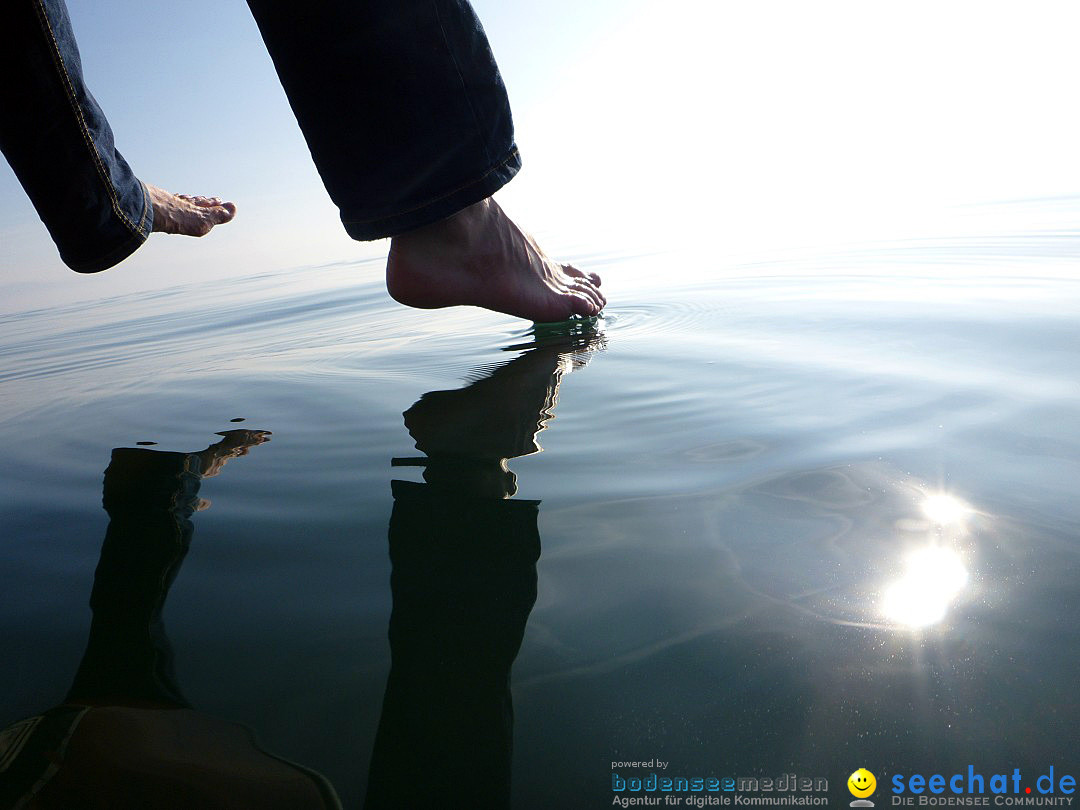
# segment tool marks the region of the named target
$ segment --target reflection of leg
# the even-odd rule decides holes
[[[427,486],[394,481],[395,505],[389,529],[394,607],[390,627],[392,664],[372,760],[366,807],[509,807],[512,717],[509,676],[536,593],[535,563],[539,555],[536,502],[452,498],[432,493]]]
[[[193,531],[190,517],[197,505],[200,478],[218,474],[230,459],[247,454],[250,448],[269,441],[269,431],[236,429],[217,434],[223,438],[198,453],[189,454],[125,448],[115,449],[104,479],[103,505],[110,517],[91,597],[93,616],[87,648],[68,696],[69,702],[106,703],[113,705],[187,705],[175,683],[171,648],[163,630],[161,612],[169,589],[186,554]]]
[[[3,151],[58,247],[63,261],[79,273],[101,271],[132,254],[148,237],[152,224],[151,203],[142,186],[116,148],[107,120],[83,81],[80,58],[63,0],[27,0],[7,5],[0,31],[0,106],[3,110],[0,141]]]
[[[199,485],[200,460],[195,455],[117,448],[105,476],[104,505],[110,517],[91,597],[93,616],[88,645],[68,697],[69,702],[126,704],[187,705],[174,680],[171,648],[162,628],[161,613],[167,593],[185,556],[193,531],[190,519]]]

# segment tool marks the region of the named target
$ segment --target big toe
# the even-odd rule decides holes
[[[582,271],[572,265],[567,264],[563,264],[562,268],[564,272],[572,277],[586,279],[597,288],[601,285],[601,279],[599,275],[595,273]]]
[[[191,224],[190,230],[180,231],[193,236],[205,236],[217,225],[228,222],[235,216],[236,206],[229,203],[216,206],[200,208]]]
[[[201,219],[211,227],[231,221],[235,215],[236,211],[236,206],[232,203],[223,203],[218,205],[203,207],[199,212]]]

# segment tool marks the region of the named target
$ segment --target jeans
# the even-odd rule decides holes
[[[507,95],[480,23],[466,0],[307,0],[300,4],[271,0],[248,0],[320,175],[349,235],[362,241],[384,238],[439,221],[487,197],[507,183],[520,167]],[[97,272],[118,263],[136,250],[151,232],[153,216],[146,190],[114,145],[109,123],[83,81],[79,54],[63,0],[16,0],[0,31],[0,110],[0,146],[54,240],[65,263],[77,272]]]
[[[18,0],[8,4],[0,32],[0,146],[57,246],[62,260],[76,272],[98,272],[123,260],[140,247],[152,229],[152,210],[145,188],[116,149],[107,119],[83,81],[80,57],[63,0]]]
[[[279,0],[247,0],[330,197],[339,208],[345,229],[354,239],[371,240],[394,235],[436,222],[494,193],[514,176],[520,167],[506,91],[480,23],[466,0],[305,0],[300,4]]]

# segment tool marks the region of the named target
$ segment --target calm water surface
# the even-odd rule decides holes
[[[251,727],[266,750],[325,774],[347,807],[389,796],[425,772],[454,794],[471,762],[481,780],[511,779],[515,808],[610,807],[612,762],[662,758],[672,776],[797,775],[828,777],[831,804],[850,802],[843,782],[860,765],[877,773],[883,803],[890,773],[977,771],[1077,773],[1080,521],[1080,282],[1046,270],[1075,259],[1074,237],[1057,234],[1009,244],[919,243],[719,269],[709,284],[679,283],[681,259],[587,257],[580,263],[605,275],[612,306],[594,328],[532,330],[487,312],[407,312],[386,298],[374,266],[318,268],[0,317],[0,444],[3,448],[0,727],[62,702],[86,649],[96,566],[102,592],[162,573],[103,555],[103,544],[153,500],[151,480],[179,458],[207,449],[188,551],[167,594],[163,623],[175,655],[176,685],[200,713]],[[103,475],[115,448],[139,447],[113,459],[113,518],[102,509]],[[215,448],[220,430],[272,430],[261,445],[238,433]],[[511,664],[512,732],[504,681]]]

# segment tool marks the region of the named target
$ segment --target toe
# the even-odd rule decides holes
[[[600,312],[600,308],[593,298],[582,292],[574,292],[572,295],[572,313],[581,316],[592,316],[596,315]]]
[[[203,217],[207,219],[212,225],[222,224],[228,222],[235,216],[236,207],[233,203],[228,203],[206,208],[202,213]]]
[[[200,237],[206,235],[217,225],[229,222],[235,214],[235,206],[230,204],[211,207],[201,208],[196,212],[191,212],[192,222],[189,230],[181,231],[190,235]]]
[[[601,295],[586,282],[572,285],[570,293],[574,300],[574,313],[581,315],[594,315],[599,313],[603,307],[603,300]]]
[[[220,197],[208,197],[201,195],[175,194],[176,197],[192,205],[203,208],[218,206],[224,204]]]
[[[607,302],[601,292],[594,287],[587,279],[581,279],[572,286],[575,292],[588,298],[596,307],[596,312],[600,311]]]
[[[596,273],[582,271],[570,264],[562,264],[561,267],[564,273],[572,277],[577,278],[586,279],[596,287],[600,287],[601,279]]]

